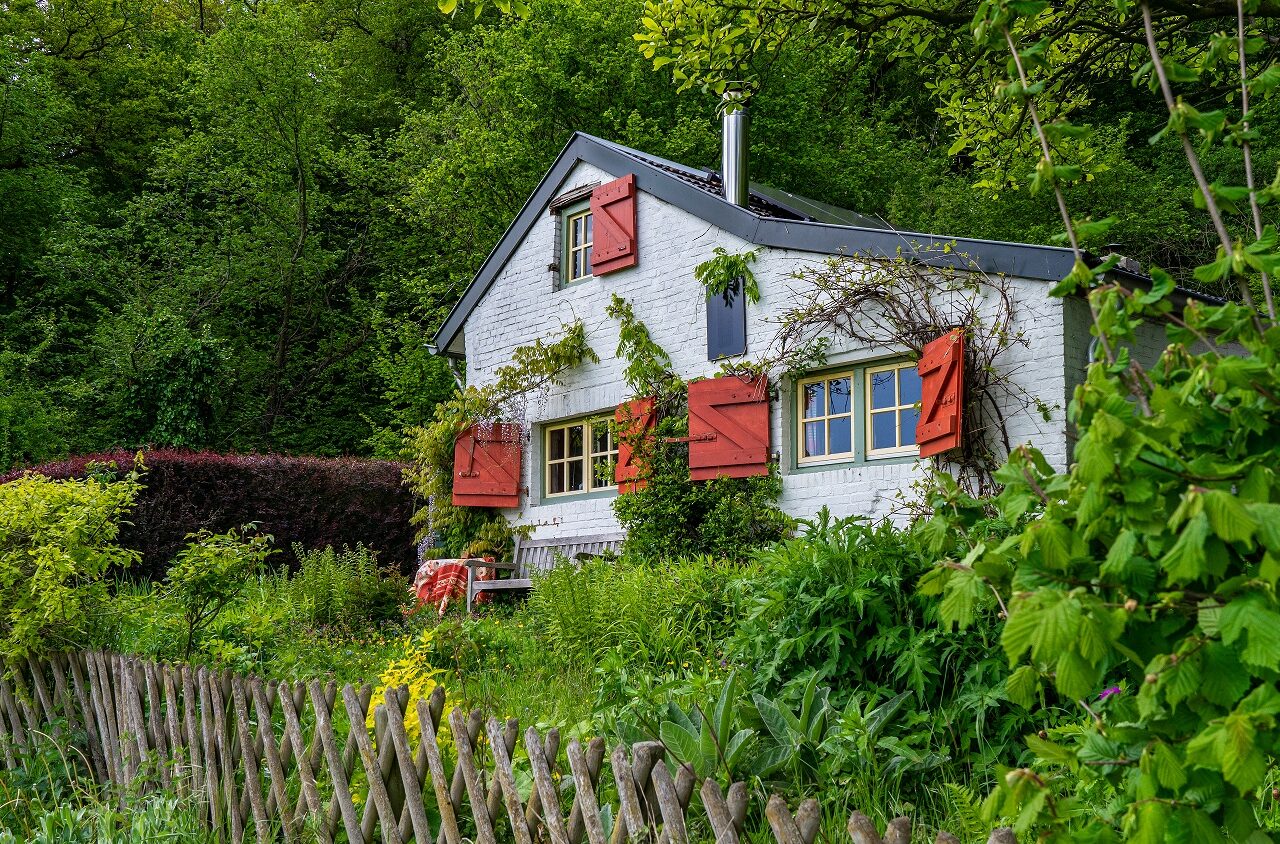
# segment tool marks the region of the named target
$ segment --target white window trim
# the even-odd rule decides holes
[[[848,462],[856,458],[856,403],[854,395],[854,386],[857,382],[857,371],[851,368],[800,378],[796,383],[796,425],[797,447],[795,451],[798,466],[808,466]],[[824,414],[808,418],[805,414],[806,408],[805,393],[806,387],[819,382],[825,383],[847,377],[850,384],[850,411],[846,414],[830,414],[826,412],[830,407],[829,387],[824,387]],[[833,454],[829,452],[830,441],[829,426],[831,418],[849,418],[850,428],[850,451]],[[807,441],[806,424],[819,421],[824,422],[824,444],[829,453],[809,457],[803,455]]]
[[[903,369],[917,367],[914,362],[901,362],[897,363],[865,368],[863,384],[865,412],[864,427],[866,442],[866,456],[868,460],[888,457],[915,456],[919,454],[919,446],[915,443],[887,448],[873,449],[874,435],[873,414],[882,414],[890,412],[894,413],[896,438],[900,441],[902,437],[902,431],[898,420],[900,411],[906,409],[917,408],[918,403],[901,404],[900,380],[896,373]],[[894,405],[873,409],[872,388],[871,379],[876,373],[894,372]]]
[[[595,477],[594,458],[603,457],[616,466],[618,451],[615,433],[608,417],[582,417],[544,425],[542,471],[543,496],[547,499],[569,497],[617,489],[616,482],[602,483]],[[551,492],[551,466],[561,466],[576,460],[584,461],[584,488],[580,490],[567,490],[560,492]],[[552,459],[550,445],[553,432],[579,426],[583,426],[583,456],[571,458],[568,454],[568,436],[565,437],[565,457]],[[607,428],[607,451],[600,452],[594,451],[594,429],[597,425]]]

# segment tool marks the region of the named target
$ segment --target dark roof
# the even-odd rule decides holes
[[[1067,275],[1075,262],[1072,251],[1066,248],[895,231],[883,221],[768,187],[752,184],[748,208],[731,205],[720,193],[720,176],[713,171],[698,170],[583,133],[575,133],[484,263],[435,336],[435,345],[440,351],[453,356],[463,355],[461,339],[465,321],[576,164],[583,161],[615,175],[635,174],[637,188],[757,245],[818,253],[872,256],[918,255],[926,263],[939,266],[976,267],[982,271],[1057,282]]]

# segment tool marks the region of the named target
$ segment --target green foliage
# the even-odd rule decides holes
[[[243,592],[252,577],[259,573],[267,556],[272,553],[270,535],[256,533],[256,525],[249,524],[239,531],[232,529],[222,534],[214,534],[206,530],[190,536],[193,541],[176,556],[166,576],[166,586],[181,608],[185,629],[184,659],[190,658],[198,635],[216,619],[219,614]]]
[[[720,772],[724,780],[733,781],[745,770],[755,734],[750,728],[740,728],[736,710],[741,691],[737,676],[732,673],[724,683],[713,709],[705,713],[697,706],[687,713],[674,702],[669,702],[666,711],[667,718],[661,722],[659,733],[662,743],[678,761],[691,765],[700,780]]]
[[[336,551],[332,546],[309,552],[296,545],[294,551],[300,562],[297,573],[279,572],[274,577],[274,584],[282,600],[288,604],[290,622],[314,628],[329,626],[353,631],[368,626],[379,626],[400,620],[409,603],[409,590],[404,578],[393,572],[379,569],[376,553],[361,545]]]
[[[767,697],[802,701],[817,688],[831,688],[832,705],[850,712],[907,694],[912,700],[912,715],[903,726],[911,739],[898,738],[892,755],[902,758],[894,774],[927,769],[946,756],[971,762],[980,768],[1012,753],[1019,733],[1031,723],[1031,714],[1009,704],[1003,689],[1007,670],[994,649],[999,633],[994,619],[987,618],[959,638],[940,622],[936,602],[912,586],[920,575],[930,569],[933,557],[919,548],[910,536],[887,524],[871,525],[860,519],[832,519],[825,510],[815,520],[803,523],[801,535],[755,553],[758,568],[732,585],[741,617],[724,647],[731,663],[753,669],[753,688]],[[850,730],[863,729],[850,720]]]
[[[211,844],[217,838],[202,824],[195,805],[167,793],[153,794],[130,800],[127,813],[118,810],[111,795],[98,791],[80,747],[57,742],[41,732],[28,732],[28,746],[16,749],[14,769],[0,769],[0,844],[141,844],[161,840],[184,844]]]
[[[622,654],[627,662],[657,666],[701,662],[731,627],[734,620],[726,591],[726,580],[736,569],[733,565],[711,558],[671,559],[649,562],[626,557],[620,560],[594,559],[578,567],[568,562],[536,575],[525,617],[559,659],[597,663],[608,653]]]
[[[136,560],[136,554],[114,545],[121,519],[125,516],[140,488],[136,471],[116,482],[91,477],[80,481],[54,481],[39,475],[28,474],[0,486],[0,657],[19,658],[31,654],[88,644],[107,598],[103,578],[113,567],[125,567]]]
[[[1280,485],[1274,468],[1280,455],[1271,432],[1280,419],[1276,328],[1259,333],[1252,314],[1239,306],[1191,306],[1170,333],[1175,342],[1141,381],[1131,381],[1124,348],[1117,363],[1096,362],[1076,392],[1071,412],[1081,432],[1071,471],[1057,474],[1032,450],[1019,451],[1000,474],[1006,488],[992,503],[1007,521],[1035,512],[1022,531],[999,543],[973,542],[964,560],[939,571],[948,619],[972,621],[980,591],[995,590],[1009,608],[1001,644],[1012,667],[1009,694],[1030,702],[1048,685],[1070,700],[1093,699],[1107,685],[1123,690],[1092,706],[1089,721],[1054,741],[1030,740],[1040,764],[1011,772],[986,805],[994,813],[1017,815],[1022,829],[1040,825],[1062,839],[1114,829],[1132,837],[1225,827],[1237,841],[1255,831],[1254,799],[1279,748],[1274,740],[1280,656],[1273,646],[1280,624],[1276,595]],[[1108,285],[1090,294],[1102,334],[1115,349],[1130,340],[1140,317],[1170,310],[1160,293],[1134,295]],[[1102,784],[1114,795],[1101,812],[1077,818],[1075,793]],[[1244,347],[1247,356],[1222,356],[1214,347],[1192,354],[1188,342],[1213,332]],[[971,514],[941,506],[929,530],[937,536],[965,527]]]
[[[619,358],[628,362],[623,376],[633,397],[655,396],[660,402],[679,396],[684,386],[683,380],[673,371],[670,358],[666,351],[653,341],[646,325],[636,317],[630,302],[614,293],[605,314],[619,322],[619,342],[616,353]]]
[[[455,507],[451,503],[452,493],[454,449],[459,435],[472,425],[499,422],[523,416],[523,404],[534,394],[560,384],[564,373],[586,362],[598,362],[599,358],[587,343],[585,328],[580,320],[564,327],[560,336],[547,342],[540,338],[513,351],[511,363],[498,367],[493,381],[482,386],[469,385],[435,407],[433,421],[406,431],[404,452],[411,462],[406,471],[406,482],[427,503],[413,518],[424,534],[441,533],[449,546],[459,552],[493,516],[475,509]]]
[[[694,271],[695,280],[704,286],[709,297],[719,296],[729,299],[741,293],[749,303],[757,303],[760,297],[759,286],[749,265],[758,258],[758,250],[747,250],[739,254],[730,253],[722,247],[716,247],[712,258],[697,265]]]
[[[644,439],[636,453],[646,483],[645,488],[616,497],[612,508],[627,533],[625,554],[652,561],[705,554],[740,561],[754,549],[789,534],[793,521],[775,505],[782,490],[782,482],[775,465],[768,475],[745,478],[723,478],[694,482],[689,479],[687,444],[667,442],[663,439],[687,434],[687,417],[669,417],[657,423],[653,436]]]
[[[819,688],[819,677],[814,673],[803,688],[798,709],[794,710],[784,702],[771,700],[757,693],[753,697],[756,713],[763,726],[764,738],[754,766],[761,776],[784,774],[787,782],[812,782],[824,763],[822,746],[836,714],[829,703],[830,688]]]

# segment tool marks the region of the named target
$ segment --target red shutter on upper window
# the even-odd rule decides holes
[[[690,476],[692,480],[706,480],[721,476],[744,477],[768,474],[770,436],[768,386],[766,378],[744,380],[735,376],[726,376],[713,379],[691,382],[688,389],[689,423],[689,454]]]
[[[593,230],[592,255],[592,274],[598,276],[636,265],[638,260],[636,236],[636,191],[634,174],[628,175],[595,188],[592,193],[590,202]]]
[[[918,366],[922,382],[922,396],[921,411],[916,430],[916,439],[921,457],[932,456],[957,447],[961,444],[963,401],[964,337],[962,330],[956,329],[924,346]]]
[[[455,443],[452,504],[459,506],[488,507],[518,507],[522,456],[522,432],[519,425],[510,423],[497,423],[488,425],[473,425],[461,434]]]
[[[637,439],[649,436],[656,423],[656,401],[654,397],[645,397],[631,400],[618,406],[615,412],[615,418],[618,453],[615,469],[615,480],[621,493],[634,492],[646,486],[646,480],[639,477],[642,468],[637,462],[634,449]]]

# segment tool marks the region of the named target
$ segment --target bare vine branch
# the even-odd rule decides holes
[[[918,254],[908,258],[834,257],[819,266],[800,270],[794,277],[804,284],[790,292],[797,305],[776,320],[778,327],[765,358],[754,365],[755,370],[792,373],[813,366],[815,357],[825,356],[824,339],[843,338],[868,348],[898,348],[918,358],[927,343],[957,327],[965,331],[965,391],[962,445],[947,458],[960,482],[975,494],[986,494],[997,488],[992,474],[1012,449],[1006,422],[1009,408],[1049,410],[1012,379],[1018,368],[1005,360],[1006,353],[1015,346],[1029,347],[1028,339],[1015,326],[1014,296],[1008,277],[984,273],[965,257],[942,268],[921,260]]]

